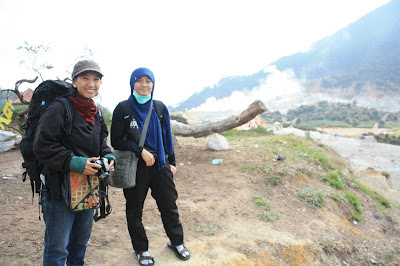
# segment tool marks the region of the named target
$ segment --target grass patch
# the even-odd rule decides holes
[[[400,248],[397,246],[395,246],[394,249],[397,253],[398,254],[400,255]]]
[[[253,172],[262,173],[264,172],[264,168],[259,166],[241,165],[243,166],[239,166],[239,171],[245,173]]]
[[[296,172],[297,175],[299,171],[300,172],[306,175],[310,175],[313,173],[309,170],[304,168],[298,168]]]
[[[276,175],[277,174],[281,176],[283,176],[287,175],[288,171],[289,170],[285,168],[283,169],[282,169],[278,171],[276,171]]]
[[[294,153],[298,154],[308,161],[312,161],[316,163],[318,165],[322,166],[326,171],[335,169],[335,168],[331,162],[330,164],[330,162],[325,154],[315,151],[302,143],[300,141],[292,139],[288,144],[288,147],[294,151]]]
[[[212,223],[204,224],[199,224],[196,228],[196,232],[201,233],[208,236],[212,236],[215,235],[218,230],[221,229],[221,226],[214,222],[210,222]]]
[[[240,138],[247,137],[255,137],[269,135],[273,134],[266,129],[267,128],[261,127],[257,127],[259,128],[246,130],[233,129],[220,133],[223,136],[229,140],[236,140]]]
[[[388,215],[387,210],[387,209],[391,208],[391,204],[390,203],[385,197],[378,193],[370,189],[361,183],[353,179],[352,178],[352,182],[356,184],[359,188],[362,191],[367,195],[373,198],[375,201],[374,205],[385,215]]]
[[[325,194],[321,191],[312,187],[304,187],[298,194],[299,197],[310,206],[313,207],[321,207],[325,206],[326,202],[326,198]]]
[[[264,174],[266,175],[265,179],[267,183],[273,185],[277,185],[281,183],[281,177],[285,176],[288,172],[288,170],[284,169],[271,173],[272,171],[272,167],[266,167],[247,165],[243,165],[239,166],[239,171],[245,173],[255,173]]]
[[[280,218],[279,214],[277,214],[271,211],[267,211],[267,210],[257,216],[259,217],[263,220],[270,222],[275,222],[280,220]]]
[[[328,183],[333,187],[340,190],[343,189],[345,184],[343,182],[341,177],[341,173],[335,172],[329,172],[322,176],[322,178],[323,180]]]
[[[344,200],[342,196],[338,194],[334,193],[331,193],[329,197],[333,199],[334,201],[338,202],[342,202]]]
[[[363,216],[363,212],[358,197],[351,191],[347,191],[345,194],[345,195],[349,202],[353,207],[355,211],[355,213],[353,210],[352,215],[353,219],[359,222],[363,221],[364,217]]]
[[[266,180],[267,184],[274,185],[279,185],[281,182],[281,178],[287,175],[288,171],[289,170],[285,168],[277,171],[276,171],[271,175],[266,177]]]
[[[243,140],[242,149],[247,149],[253,152],[255,148],[248,146],[258,144],[257,155],[254,156],[261,156],[267,158],[275,157],[279,154],[282,154],[286,156],[285,161],[279,163],[287,165],[289,163],[304,160],[315,163],[327,171],[332,171],[340,168],[336,164],[335,162],[331,162],[318,145],[318,143],[312,140],[289,134],[290,135],[277,135],[259,136],[236,138],[239,140]],[[303,153],[305,157],[302,157]]]
[[[266,180],[267,184],[274,185],[279,185],[281,182],[281,176],[277,175],[272,175],[274,176],[270,176],[266,177]]]
[[[268,201],[264,197],[260,196],[253,196],[253,198],[252,198],[255,204],[260,207],[264,207],[266,211],[267,210],[270,210],[270,205]]]
[[[275,222],[279,220],[280,220],[280,218],[279,214],[277,214],[271,211],[271,207],[269,202],[264,197],[260,196],[253,196],[253,200],[258,207],[262,207],[264,208],[264,212],[261,213],[257,216],[261,219],[270,222]]]
[[[224,175],[223,173],[224,177],[230,178],[234,178],[235,176],[235,174],[231,173],[224,173]]]

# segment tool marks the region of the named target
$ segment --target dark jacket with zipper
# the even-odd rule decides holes
[[[113,115],[111,129],[111,145],[115,150],[130,151],[134,152],[138,158],[141,158],[141,155],[143,148],[138,145],[141,136],[141,132],[135,119],[133,108],[130,106],[129,99],[118,104],[114,110]],[[144,147],[146,150],[153,154],[154,156],[156,160],[159,154],[155,151],[145,142]],[[168,155],[168,160],[169,164],[174,165],[176,164],[175,159],[175,153]],[[129,112],[125,112],[123,105],[129,105]],[[165,132],[165,123],[161,123],[162,131]],[[161,102],[158,103],[163,105],[163,110],[167,107]]]
[[[77,111],[71,99],[68,100],[73,111],[72,132],[70,135],[66,135],[65,113],[64,107],[61,102],[56,101],[50,105],[39,121],[33,145],[35,155],[44,166],[42,172],[46,177],[46,181],[47,197],[53,199],[61,199],[61,185],[63,177],[69,172],[71,159],[73,156],[92,157],[101,157],[112,152],[107,143],[108,131],[104,120],[100,119],[98,112],[95,117],[95,124],[91,125],[84,121]]]

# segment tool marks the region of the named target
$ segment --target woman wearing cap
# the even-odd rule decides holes
[[[148,241],[142,221],[142,214],[144,202],[149,188],[151,188],[151,195],[155,199],[160,212],[164,228],[170,241],[167,245],[176,255],[179,259],[186,260],[190,258],[190,253],[183,245],[183,230],[179,218],[176,202],[178,195],[172,178],[176,174],[175,160],[169,114],[168,110],[162,102],[153,100],[154,84],[154,75],[148,68],[139,68],[133,71],[130,81],[131,93],[129,99],[118,104],[113,113],[111,132],[111,143],[115,150],[133,151],[140,159],[137,166],[136,187],[124,189],[124,195],[126,199],[126,213],[128,229],[133,247],[137,256],[140,265],[154,265],[154,258],[148,253]],[[145,119],[150,109],[151,101],[157,106],[153,107],[147,132],[144,147],[138,146]],[[156,110],[158,104],[162,105],[162,113],[158,115]],[[163,117],[160,122],[159,115]]]
[[[90,162],[101,157],[111,160],[109,169],[113,172],[115,159],[107,145],[107,128],[103,120],[99,118],[98,110],[92,98],[97,95],[101,84],[103,74],[96,62],[89,60],[83,60],[75,64],[72,75],[74,91],[73,95],[68,97],[68,102],[74,112],[72,124],[72,131],[71,135],[65,135],[65,112],[63,104],[57,101],[53,102],[42,116],[38,124],[35,136],[33,148],[36,156],[44,166],[42,173],[45,178],[41,198],[42,211],[46,226],[45,232],[43,265],[84,265],[84,258],[88,241],[91,234],[94,213],[93,209],[76,212],[67,207],[62,198],[61,186],[65,173],[73,171],[87,175],[93,175],[97,173],[98,164]]]

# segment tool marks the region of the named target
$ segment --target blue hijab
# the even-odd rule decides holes
[[[146,68],[138,68],[132,72],[130,82],[131,90],[131,94],[129,100],[134,110],[135,118],[141,131],[143,130],[144,122],[147,115],[149,111],[150,106],[150,102],[153,100],[153,96],[155,80],[152,71]],[[159,165],[159,169],[162,170],[166,163],[165,153],[170,155],[174,152],[173,148],[172,135],[170,124],[170,119],[168,110],[165,107],[164,112],[163,126],[161,125],[155,109],[154,102],[153,105],[153,110],[152,110],[148,128],[145,141],[150,147],[158,153]],[[149,76],[153,83],[153,88],[151,94],[151,99],[144,104],[140,104],[133,95],[134,89],[134,84],[136,80],[145,75]],[[163,140],[163,136],[162,131],[164,131],[164,142]]]

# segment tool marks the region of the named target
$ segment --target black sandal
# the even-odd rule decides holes
[[[138,261],[140,265],[151,266],[155,264],[155,261],[153,257],[149,256],[143,256],[143,251],[138,252],[137,250],[136,252],[135,252],[138,257]],[[152,260],[152,263],[144,264],[143,265],[143,260]]]
[[[190,257],[190,253],[186,247],[184,247],[184,249],[179,252],[176,248],[176,246],[173,246],[172,243],[169,242],[167,245],[170,249],[174,251],[175,254],[179,259],[184,260],[188,260]],[[183,257],[183,253],[188,251],[189,255],[185,257],[184,255]]]

